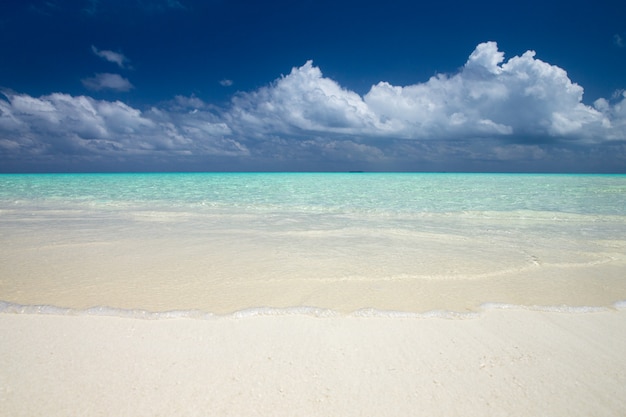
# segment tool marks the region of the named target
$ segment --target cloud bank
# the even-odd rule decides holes
[[[535,52],[531,51],[506,61],[494,42],[479,44],[460,71],[453,75],[438,74],[424,83],[406,86],[394,86],[387,82],[379,82],[364,97],[342,88],[334,81],[323,77],[322,72],[309,61],[268,87],[236,97],[233,101],[233,124],[241,124],[241,129],[267,133],[278,132],[285,134],[336,133],[364,136],[401,138],[419,140],[440,140],[466,138],[509,138],[516,141],[529,140],[563,140],[599,142],[609,139],[626,139],[626,135],[615,111],[621,104],[614,106],[605,101],[598,102],[594,107],[582,104],[583,88],[571,81],[564,70],[535,58]]]
[[[570,80],[565,70],[537,59],[533,50],[507,60],[494,42],[479,44],[456,74],[438,74],[425,82],[399,87],[382,80],[362,96],[323,76],[321,70],[309,61],[267,86],[254,91],[235,94],[228,106],[219,109],[195,97],[176,97],[171,102],[140,110],[122,103],[57,93],[39,97],[5,91],[0,104],[0,157],[5,160],[67,159],[67,155],[105,160],[128,160],[137,157],[158,161],[195,161],[194,169],[353,169],[410,169],[485,170],[515,167],[532,170],[573,169],[586,166],[588,170],[626,168],[626,95],[622,92],[617,97],[597,100],[593,105],[583,103],[583,88]],[[126,91],[133,86],[117,74],[98,74],[93,78],[82,81],[88,88]]]

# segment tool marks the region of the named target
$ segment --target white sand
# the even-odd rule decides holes
[[[340,317],[324,318],[291,315],[238,318],[145,320],[113,317],[0,314],[0,416],[65,416],[388,416],[626,416],[626,310],[585,313],[553,313],[521,310],[490,310],[473,319]]]

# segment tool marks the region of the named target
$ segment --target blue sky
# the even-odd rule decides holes
[[[626,4],[622,1],[522,1],[447,2],[306,0],[265,2],[244,0],[37,0],[0,2],[0,172],[92,171],[339,170],[611,172],[626,172]]]

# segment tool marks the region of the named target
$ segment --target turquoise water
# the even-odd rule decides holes
[[[530,306],[605,306],[626,299],[626,175],[343,173],[226,173],[156,174],[98,174],[0,175],[0,299],[9,305],[43,305],[84,309],[94,306],[145,311],[196,310],[208,312],[261,311],[266,307],[305,309],[312,307],[348,312],[368,309],[420,312],[435,310],[474,311],[485,302]]]
[[[187,173],[183,174],[60,174],[0,175],[0,203],[3,208],[13,208],[25,205],[51,203],[80,207],[85,204],[94,207],[120,207],[181,208],[200,210],[204,207],[216,208],[279,209],[331,212],[427,213],[532,211],[563,213],[608,215],[626,215],[626,175],[463,174],[328,173]]]

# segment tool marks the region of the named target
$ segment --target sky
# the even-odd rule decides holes
[[[445,2],[324,0],[4,0],[0,2],[0,172],[241,171],[409,171],[626,173],[626,1],[530,0],[522,2],[449,0]]]

